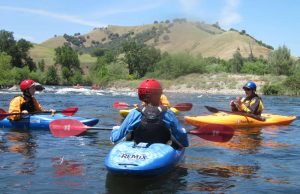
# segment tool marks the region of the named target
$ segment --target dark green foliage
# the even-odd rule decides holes
[[[271,46],[266,44],[261,41],[256,40],[256,42],[260,45],[272,50],[273,50],[275,49]]]
[[[152,75],[159,78],[168,79],[173,79],[183,75],[186,75],[192,73],[204,73],[205,71],[205,65],[202,60],[199,60],[196,58],[187,54],[180,54],[170,55],[164,54],[160,62],[155,65],[155,69],[154,72],[150,75]]]
[[[46,72],[45,84],[50,85],[58,85],[59,83],[59,77],[57,73],[57,70],[53,64],[52,66],[48,67],[47,71]]]
[[[291,60],[290,50],[285,46],[281,47],[271,53],[269,57],[268,64],[269,64],[270,72],[274,74],[275,75],[291,75],[292,71],[294,67],[294,63],[292,59]]]
[[[44,72],[45,66],[45,62],[43,58],[42,60],[38,62],[38,67],[41,72]]]
[[[77,52],[72,49],[71,47],[67,46],[63,46],[55,49],[55,62],[56,64],[60,64],[64,67],[65,67],[70,70],[75,69],[80,69],[80,64]]]
[[[63,36],[66,40],[69,43],[74,45],[78,47],[83,47],[84,42],[86,42],[86,40],[84,36],[80,36],[80,33],[75,33],[74,36],[72,36],[65,34]]]
[[[92,51],[91,56],[98,57],[104,56],[104,55],[106,51],[106,49],[100,48],[96,48]]]
[[[241,74],[242,73],[250,74],[263,75],[268,73],[268,68],[267,64],[260,61],[248,61],[246,62],[245,62],[241,70]]]
[[[229,62],[231,66],[231,72],[234,73],[240,73],[243,66],[244,60],[243,62],[243,57],[241,55],[239,51],[239,49],[237,49],[237,50],[234,54],[232,60],[231,58]]]
[[[125,54],[124,60],[128,65],[129,73],[130,75],[134,75],[139,78],[143,77],[147,72],[149,72],[153,71],[154,65],[160,60],[161,54],[160,56],[160,51],[152,47],[149,47],[143,44],[139,44],[136,42],[130,41],[132,42],[125,42],[122,47],[122,50]]]
[[[28,53],[29,49],[33,47],[33,46],[30,42],[25,40],[26,39],[21,39],[17,41],[14,40],[13,33],[4,30],[0,30],[0,53],[4,52],[11,56],[11,62],[12,66],[17,67],[23,67],[28,66],[31,71],[36,69],[36,67],[32,60],[29,56]]]
[[[263,94],[266,95],[279,95],[283,94],[283,89],[281,85],[279,84],[272,84],[268,85],[264,85],[262,89]]]
[[[11,56],[10,56],[5,53],[0,53],[0,88],[1,88],[8,85],[13,85],[14,83],[11,76],[12,76],[10,70],[12,68],[11,65]]]
[[[93,81],[97,84],[101,84],[101,85],[105,84],[110,80],[110,76],[108,71],[107,64],[104,57],[98,57],[96,63],[92,65],[89,71],[90,71],[90,76]]]
[[[283,85],[287,88],[288,92],[288,94],[293,95],[299,96],[300,94],[300,72],[298,72],[294,74],[293,75],[288,77],[284,82]]]
[[[71,83],[72,83],[72,76],[74,76],[75,72],[80,71],[81,71],[80,64],[77,52],[72,49],[71,47],[67,46],[63,46],[55,49],[55,62],[56,64],[60,64],[62,66],[61,71],[62,69],[62,74],[63,82],[64,84]]]

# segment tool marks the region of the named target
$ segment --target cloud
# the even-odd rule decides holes
[[[98,27],[105,26],[105,25],[94,21],[90,21],[79,18],[75,16],[70,15],[62,14],[51,12],[45,10],[37,9],[33,9],[17,7],[7,6],[0,6],[0,10],[4,10],[17,12],[26,13],[44,16],[61,20],[72,23],[74,23],[82,25],[94,27]]]
[[[222,27],[227,28],[228,28],[235,24],[240,22],[241,20],[241,15],[239,14],[237,9],[240,1],[238,0],[226,0],[226,4],[221,13],[221,18],[219,21],[219,23]]]
[[[189,16],[200,18],[205,18],[205,14],[203,10],[201,8],[201,3],[204,1],[202,0],[178,0],[179,5],[181,10],[184,15]]]
[[[121,4],[119,4],[117,8],[114,4],[114,7],[112,8],[105,8],[105,11],[99,11],[96,13],[92,15],[95,17],[101,17],[105,16],[116,15],[124,13],[129,13],[147,11],[151,10],[154,8],[158,7],[162,5],[166,2],[166,0],[162,0],[160,1],[151,1],[151,3],[145,4],[147,3],[135,4],[128,4],[128,2],[127,1],[123,1],[125,2],[125,6],[124,6]]]

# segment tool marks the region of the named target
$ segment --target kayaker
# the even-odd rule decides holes
[[[248,81],[243,87],[244,92],[245,90],[246,97],[243,98],[237,97],[236,100],[232,100],[230,103],[232,111],[237,111],[249,113],[257,115],[261,115],[264,109],[264,107],[262,99],[256,93],[256,89],[257,87],[255,83],[251,81]]]
[[[31,112],[42,111],[44,111],[42,107],[39,102],[38,102],[34,96],[36,89],[40,90],[42,86],[34,81],[29,79],[30,80],[23,80],[20,84],[20,90],[24,93],[20,96],[15,96],[11,101],[9,107],[9,113],[24,113],[25,115]],[[22,115],[10,115],[8,118],[11,120],[18,120],[22,118]],[[54,110],[50,110],[54,113],[56,111]]]
[[[163,106],[170,107],[170,103],[166,95],[162,94],[161,95],[160,100],[160,104]]]
[[[114,143],[119,141],[125,137],[126,140],[134,140],[137,144],[141,142],[150,143],[166,143],[171,139],[174,147],[186,147],[189,145],[187,135],[185,129],[181,127],[178,120],[173,112],[166,107],[160,104],[160,98],[162,94],[162,88],[160,83],[156,80],[152,79],[142,81],[138,88],[138,95],[143,104],[138,106],[138,108],[131,111],[121,125],[120,127],[114,128],[111,134],[111,141]]]

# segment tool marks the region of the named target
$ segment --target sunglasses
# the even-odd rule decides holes
[[[250,91],[252,89],[248,88],[242,88],[246,91]]]

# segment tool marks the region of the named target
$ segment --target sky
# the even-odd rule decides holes
[[[108,25],[133,26],[148,24],[152,24],[156,21],[161,21],[172,20],[178,18],[185,18],[192,21],[203,21],[209,24],[213,24],[218,22],[221,27],[226,30],[233,28],[240,31],[245,30],[248,34],[265,43],[272,46],[276,49],[285,45],[291,52],[293,56],[300,57],[300,1],[296,0],[0,0],[0,30],[6,30],[14,33],[15,39],[25,38],[27,40],[36,43],[40,43],[56,35],[62,35],[64,34],[73,35],[78,32],[82,34],[88,33],[96,27],[104,27]]]

